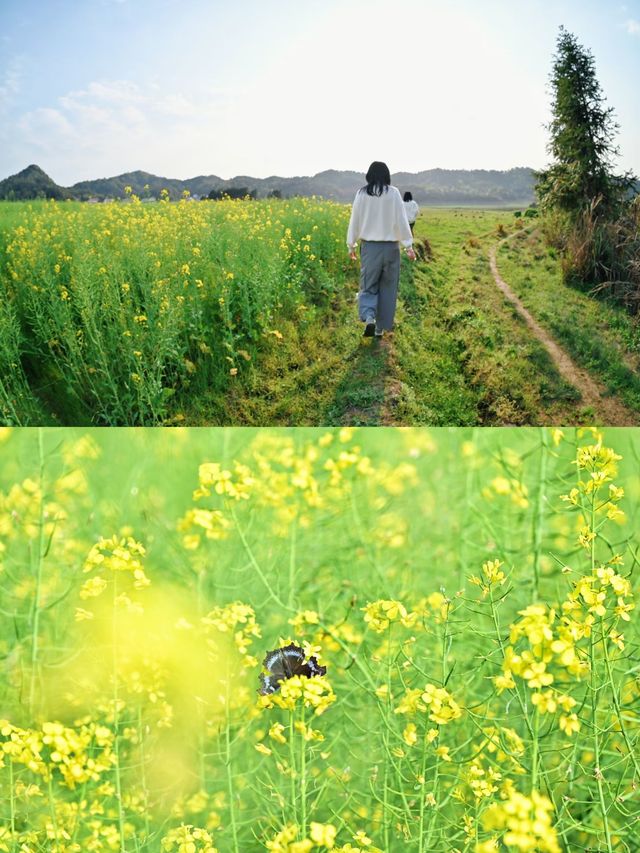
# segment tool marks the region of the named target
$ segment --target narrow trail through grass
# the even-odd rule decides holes
[[[569,355],[537,321],[524,305],[522,301],[500,274],[497,263],[497,253],[501,244],[491,246],[489,257],[492,273],[497,286],[523,319],[533,334],[545,347],[559,372],[567,382],[576,387],[580,393],[583,404],[592,409],[598,421],[612,425],[627,425],[637,422],[637,413],[631,412],[629,408],[615,396],[611,396],[604,384],[593,378],[587,370],[577,365]],[[503,244],[521,235],[519,231],[500,241]]]
[[[415,265],[411,279],[401,291],[402,299],[396,343],[396,363],[400,379],[406,385],[402,407],[396,407],[399,423],[513,425],[540,423],[576,422],[580,417],[577,392],[559,374],[545,349],[531,334],[516,312],[496,292],[486,254],[488,245],[496,240],[496,229],[502,229],[510,214],[485,211],[428,212],[417,231],[417,243],[428,237],[433,259]]]
[[[595,298],[586,286],[582,289],[565,285],[563,281],[561,263],[554,248],[546,245],[540,231],[518,233],[517,237],[500,245],[497,256],[500,269],[523,304],[536,318],[540,325],[563,347],[570,357],[589,373],[606,391],[608,395],[619,399],[633,415],[626,423],[635,424],[640,423],[640,325],[637,318],[632,316],[621,306],[601,296]]]
[[[386,384],[389,373],[390,350],[389,341],[362,337],[362,328],[356,317],[354,301],[357,285],[354,280],[353,289],[338,295],[330,307],[309,312],[300,322],[279,322],[283,337],[273,341],[260,360],[244,379],[222,399],[214,393],[199,400],[197,412],[185,411],[187,423],[215,424],[233,423],[256,426],[281,425],[311,426],[328,424],[373,426],[381,423]]]

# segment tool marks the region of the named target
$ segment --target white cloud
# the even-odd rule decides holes
[[[0,113],[6,110],[17,98],[21,89],[21,82],[23,75],[23,60],[19,57],[13,57],[9,62],[2,76],[0,83]]]
[[[18,125],[19,129],[25,133],[32,143],[36,142],[45,146],[51,134],[68,139],[74,139],[76,135],[74,127],[61,111],[51,108],[40,108],[22,117]]]
[[[71,92],[59,100],[64,103],[67,99],[71,102],[92,99],[116,103],[138,101],[143,101],[144,97],[138,85],[130,81],[124,80],[114,80],[112,81],[94,81],[89,83],[86,89]]]
[[[189,163],[210,164],[209,172],[217,161],[216,148],[222,142],[233,146],[233,138],[218,129],[224,121],[231,91],[205,89],[198,93],[167,92],[154,85],[145,87],[127,80],[98,80],[58,98],[54,105],[35,109],[23,114],[16,123],[23,158],[41,160],[59,183],[72,183],[80,179],[114,174],[140,168],[171,177],[193,176],[199,169],[190,167]]]
[[[625,23],[625,27],[628,34],[633,35],[640,35],[640,22],[634,19],[628,19]]]

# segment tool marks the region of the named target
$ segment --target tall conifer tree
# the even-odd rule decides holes
[[[547,169],[537,173],[537,194],[543,208],[561,210],[575,217],[598,200],[598,213],[606,217],[615,216],[632,181],[630,175],[616,175],[613,171],[613,164],[619,150],[614,142],[619,127],[613,119],[613,108],[606,106],[604,96],[596,76],[595,60],[591,52],[580,45],[574,35],[561,26],[551,78],[553,97],[553,118],[548,128],[552,134],[548,149],[554,161]]]

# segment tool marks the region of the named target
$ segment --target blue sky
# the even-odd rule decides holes
[[[563,24],[594,52],[602,88],[620,123],[621,167],[640,171],[640,113],[637,109],[637,82],[640,78],[640,0],[441,0],[149,0],[0,0],[0,179],[35,161],[61,185],[141,168],[168,177],[312,174],[327,168],[365,170],[371,159],[386,159],[392,171],[434,168],[508,168],[519,165],[541,166],[547,161],[545,123],[549,118],[548,77],[559,24]]]

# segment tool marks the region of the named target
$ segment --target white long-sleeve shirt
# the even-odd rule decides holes
[[[409,223],[415,223],[419,210],[418,204],[413,200],[403,202],[407,215]]]
[[[403,200],[399,191],[396,187],[390,186],[379,196],[369,196],[365,190],[359,190],[354,199],[347,235],[347,244],[350,249],[354,249],[359,240],[401,242],[404,247],[412,246],[413,240]]]

